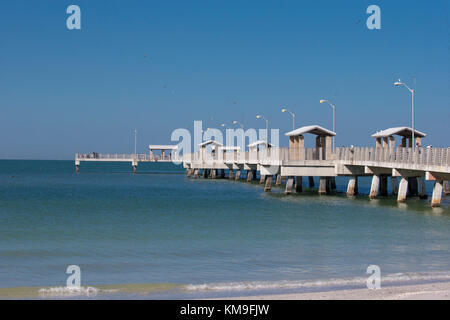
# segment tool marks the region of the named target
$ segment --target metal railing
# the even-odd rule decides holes
[[[171,154],[162,156],[163,155],[154,155],[150,156],[149,154],[104,154],[96,153],[80,154],[76,153],[75,158],[78,160],[97,160],[101,161],[102,160],[115,161],[113,160],[122,161],[134,161],[132,160],[139,161],[176,161],[181,159],[175,155],[173,158]]]
[[[431,166],[450,166],[450,148],[415,148],[414,152],[412,148],[398,147],[394,149],[388,148],[358,147],[352,148],[341,148],[336,150],[337,159],[342,161],[351,162],[368,162],[391,163]]]

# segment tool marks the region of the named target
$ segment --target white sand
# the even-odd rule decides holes
[[[433,299],[438,300],[450,300],[450,282],[439,282],[439,283],[416,285],[395,286],[382,288],[374,290],[364,289],[344,290],[310,293],[262,295],[258,296],[234,297],[223,299],[250,300],[360,300],[429,300]]]

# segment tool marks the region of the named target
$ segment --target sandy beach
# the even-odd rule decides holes
[[[375,290],[363,289],[345,290],[329,291],[325,292],[282,294],[239,297],[228,298],[235,300],[450,300],[450,282],[439,282],[430,284],[395,286],[382,288]]]

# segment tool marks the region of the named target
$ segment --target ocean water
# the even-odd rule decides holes
[[[305,187],[304,194],[285,196],[282,188],[275,187],[267,194],[259,184],[217,179],[187,179],[182,167],[164,163],[139,164],[137,175],[132,173],[129,163],[81,164],[79,174],[74,173],[74,161],[35,161],[1,160],[0,165],[0,297],[21,298],[186,298],[217,297],[260,293],[301,292],[344,287],[365,287],[368,265],[379,265],[382,276],[382,284],[431,282],[450,279],[450,207],[448,198],[444,198],[441,208],[430,209],[429,200],[408,199],[406,204],[397,204],[395,198],[389,197],[369,200],[367,196],[370,179],[360,179],[360,191],[367,194],[350,199],[345,196],[347,178],[337,178],[337,193],[321,197]],[[77,264],[81,270],[81,290],[66,289],[66,267]],[[431,195],[432,184],[426,183]]]

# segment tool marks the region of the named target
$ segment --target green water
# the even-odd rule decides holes
[[[132,293],[152,297],[170,297],[251,290],[302,290],[306,287],[353,285],[363,284],[367,266],[377,264],[387,279],[394,281],[431,281],[450,278],[448,272],[450,265],[450,208],[448,198],[443,200],[443,208],[431,209],[427,200],[410,199],[400,206],[392,197],[369,200],[366,194],[352,199],[345,198],[346,178],[337,178],[338,193],[319,197],[314,190],[305,189],[304,194],[285,196],[282,188],[274,187],[270,193],[264,193],[262,185],[235,181],[186,178],[181,167],[160,163],[139,165],[137,174],[132,174],[130,164],[82,164],[80,174],[75,174],[73,161],[4,161],[0,162],[0,289],[0,297],[39,297],[65,295],[54,288],[64,287],[68,276],[65,272],[68,265],[78,265],[81,269],[81,286],[93,286],[99,294]],[[360,190],[368,194],[369,180],[360,179]],[[431,184],[426,185],[431,193]]]

